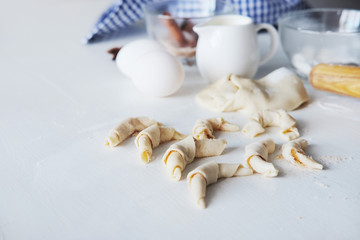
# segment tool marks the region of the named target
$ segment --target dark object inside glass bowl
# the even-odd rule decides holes
[[[151,38],[155,39],[161,43],[169,52],[178,57],[187,65],[193,65],[195,62],[195,53],[198,36],[193,30],[193,26],[207,20],[211,17],[217,15],[232,13],[233,9],[232,5],[230,1],[218,0],[175,0],[173,1],[168,1],[152,3],[148,4],[144,7],[146,26],[148,34]]]

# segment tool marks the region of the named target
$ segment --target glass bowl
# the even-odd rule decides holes
[[[287,13],[279,19],[279,32],[282,46],[293,67],[302,78],[307,78],[313,66],[320,63],[335,64],[341,64],[360,65],[360,11],[347,9],[312,9]]]
[[[168,1],[164,1],[145,4],[144,8],[146,27],[149,36],[158,41],[172,54],[180,58],[185,65],[193,65],[195,62],[195,53],[198,36],[193,30],[193,26],[208,20],[211,16],[233,13],[233,7],[229,0],[172,0]]]

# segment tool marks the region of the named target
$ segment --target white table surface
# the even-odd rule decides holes
[[[124,118],[142,115],[151,117],[184,133],[190,134],[193,124],[197,119],[221,116],[241,127],[248,118],[238,113],[215,114],[198,106],[194,98],[196,93],[208,84],[195,69],[187,70],[184,85],[176,95],[165,98],[152,98],[141,95],[130,81],[121,75],[105,50],[145,35],[143,27],[136,27],[132,36],[83,47],[80,42],[100,14],[111,2],[98,0],[28,1],[22,0],[3,3],[0,11],[0,239],[193,239],[360,239],[360,150],[359,146],[360,100],[313,90],[306,81],[310,101],[306,106],[291,113],[297,120],[300,133],[311,143],[307,152],[326,166],[324,171],[315,171],[300,169],[282,160],[271,159],[281,172],[278,178],[265,178],[259,175],[227,179],[208,187],[207,198],[208,208],[204,210],[197,209],[189,196],[186,181],[175,182],[170,179],[161,161],[162,154],[171,143],[164,144],[154,151],[155,160],[146,166],[140,161],[132,138],[113,150],[104,147],[104,139],[112,127]],[[220,162],[239,162],[243,156],[245,145],[255,140],[237,133],[216,133],[217,138],[224,138],[229,142],[223,156],[197,161],[186,169],[185,174],[200,164],[214,159]],[[275,58],[259,69],[258,77],[289,64],[280,48]],[[273,128],[265,135],[272,137],[279,146],[285,142]],[[261,35],[261,44],[265,47],[266,35]]]

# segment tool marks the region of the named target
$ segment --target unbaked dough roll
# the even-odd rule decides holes
[[[307,147],[308,143],[305,139],[296,139],[298,140],[294,140],[287,143],[282,146],[282,157],[290,162],[295,165],[308,168],[321,170],[323,167],[320,163],[316,162],[311,156],[307,156],[304,151],[303,149]]]
[[[298,138],[300,135],[296,126],[296,120],[285,111],[283,110],[262,110],[257,113],[250,118],[247,124],[243,127],[242,132],[244,134],[251,137],[255,137],[264,132],[266,127],[271,127],[276,126],[280,128],[282,133],[288,140],[292,140]]]
[[[206,208],[205,195],[206,197],[206,186],[217,182],[218,179],[226,177],[227,178],[235,176],[245,176],[250,175],[253,173],[251,169],[245,168],[240,164],[219,164],[212,160],[211,162],[201,165],[189,173],[187,177],[188,186],[191,194],[197,206],[201,208]]]
[[[136,147],[137,147],[140,154],[141,159],[146,163],[150,161],[152,154],[152,150],[157,147],[159,146],[159,144],[167,141],[174,140],[180,140],[186,137],[182,134],[178,132],[173,128],[159,126],[156,124],[153,125],[141,131],[137,136],[135,140]]]
[[[223,151],[226,145],[226,141],[221,139],[205,139],[197,141],[190,135],[181,141],[171,145],[164,155],[163,161],[168,171],[173,178],[178,181],[181,179],[182,173],[186,166],[192,162],[195,157],[207,157],[220,155]]]
[[[105,145],[107,145],[111,147],[115,147],[121,143],[130,136],[137,132],[141,131],[146,128],[152,125],[157,123],[156,121],[150,118],[146,117],[138,117],[134,118],[129,118],[124,120],[111,130],[108,136],[105,141]]]
[[[185,168],[187,164],[192,162],[194,160],[196,152],[196,147],[194,138],[191,136],[189,136],[184,139],[170,146],[168,150],[165,153],[163,157],[163,161],[168,171],[173,178],[178,181],[180,180],[183,169]]]
[[[245,147],[245,155],[246,165],[250,168],[256,172],[268,177],[274,177],[278,175],[278,169],[276,169],[272,163],[267,162],[269,153],[273,153],[275,149],[275,144],[273,140],[271,139],[261,141],[250,144]]]
[[[197,120],[193,128],[193,137],[198,140],[203,139],[211,139],[216,138],[212,135],[214,131],[229,131],[233,132],[239,130],[239,127],[226,121],[221,117],[222,118],[214,118]]]

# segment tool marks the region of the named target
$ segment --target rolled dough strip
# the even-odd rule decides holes
[[[141,159],[146,163],[150,161],[152,154],[152,150],[160,145],[161,143],[166,142],[172,140],[180,140],[186,137],[182,134],[178,132],[173,128],[159,126],[156,124],[153,125],[141,131],[137,136],[135,140],[135,143],[138,150],[140,154]]]
[[[269,153],[273,153],[275,149],[275,144],[273,140],[269,139],[261,141],[250,144],[245,147],[245,155],[246,165],[254,171],[268,177],[274,177],[278,175],[278,169],[276,169],[272,163],[267,162]]]
[[[308,168],[321,170],[323,167],[320,163],[316,162],[311,156],[307,156],[304,151],[303,149],[307,148],[308,142],[304,139],[296,139],[298,140],[294,140],[287,143],[282,146],[282,157],[290,162],[295,165]]]
[[[222,118],[212,118],[208,119],[205,119],[197,120],[193,128],[193,134],[194,138],[198,140],[203,139],[211,139],[216,138],[212,135],[214,131],[229,131],[233,132],[239,130],[239,127],[226,121]]]
[[[285,111],[283,110],[262,110],[257,113],[250,118],[247,124],[243,127],[242,132],[243,134],[251,137],[255,137],[259,135],[264,132],[266,127],[272,127],[276,126],[280,128],[282,133],[288,140],[292,140],[298,138],[300,135],[296,126],[296,120]]]
[[[211,184],[216,183],[219,178],[227,178],[237,176],[245,176],[250,175],[254,172],[251,169],[245,168],[240,164],[219,164],[214,161],[201,165],[189,173],[187,177],[188,186],[191,194],[197,206],[201,208],[206,208],[205,195],[206,197],[206,186]]]
[[[170,174],[175,180],[179,181],[181,178],[182,171],[183,171],[187,164],[191,163],[194,160],[196,152],[196,147],[194,138],[191,136],[189,136],[184,139],[170,146],[168,150],[165,153],[163,157],[163,161],[167,169]]]
[[[210,139],[196,140],[191,136],[189,136],[184,139],[170,146],[164,155],[163,161],[168,171],[173,178],[178,181],[180,180],[182,175],[182,171],[186,168],[187,165],[194,161],[195,157],[197,158],[215,156],[220,155],[223,151],[226,145],[226,141],[222,139]]]
[[[157,123],[156,121],[150,118],[146,117],[138,117],[134,118],[128,118],[124,120],[112,129],[109,134],[105,141],[105,145],[112,147],[114,147],[120,144],[126,139],[132,135],[137,132],[139,132],[148,127],[152,125]]]

